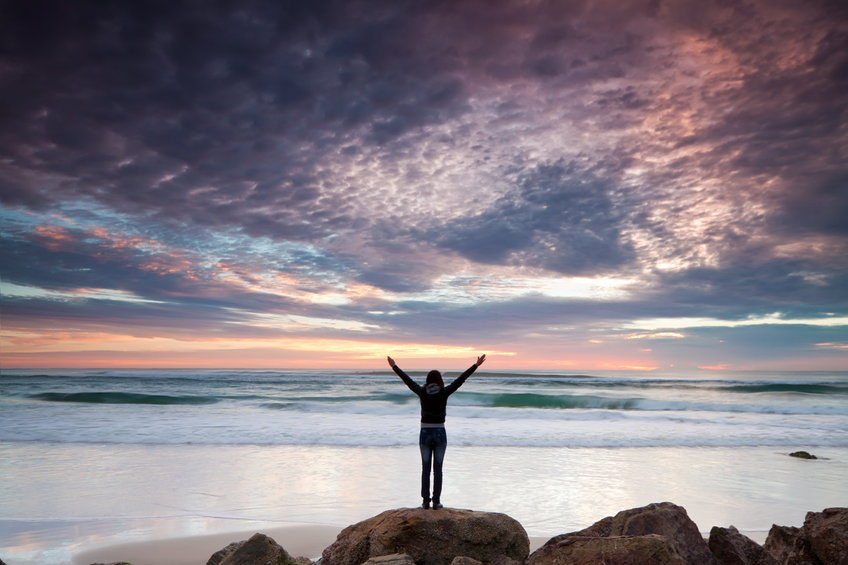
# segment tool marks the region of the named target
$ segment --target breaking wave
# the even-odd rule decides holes
[[[117,392],[85,392],[67,393],[48,392],[30,395],[28,398],[50,402],[84,403],[93,404],[131,404],[164,405],[196,405],[213,404],[218,402],[218,398],[205,396],[177,396],[153,394],[148,394]]]

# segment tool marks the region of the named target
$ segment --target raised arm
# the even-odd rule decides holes
[[[479,356],[476,363],[471,366],[458,377],[449,385],[444,389],[449,395],[456,391],[476,370],[486,359],[486,355],[484,354]]]
[[[387,360],[389,364],[393,370],[403,381],[410,390],[417,394],[423,393],[422,387],[413,381],[404,371],[399,368],[393,359],[389,356],[387,356]]]

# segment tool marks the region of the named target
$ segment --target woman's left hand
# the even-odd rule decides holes
[[[486,359],[486,355],[484,354],[478,357],[476,365],[479,367],[485,360]]]

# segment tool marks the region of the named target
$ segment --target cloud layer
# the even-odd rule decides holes
[[[798,321],[774,366],[844,367],[845,349],[815,345],[848,343],[845,326],[826,321],[848,317],[848,115],[848,12],[840,3],[823,1],[746,2],[475,2],[62,2],[34,1],[3,4],[0,60],[0,183],[4,353],[35,355],[44,335],[99,335],[105,349],[110,337],[242,340],[289,336],[407,344],[465,345],[511,353],[526,366],[616,365],[762,366],[773,352],[774,320]],[[632,346],[630,325],[653,319],[657,332],[681,319],[722,320],[724,330],[693,325],[678,336]],[[741,349],[719,345],[732,339],[746,343]],[[735,327],[740,319],[772,321]]]

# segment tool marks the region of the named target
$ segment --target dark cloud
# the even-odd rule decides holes
[[[519,174],[515,191],[499,199],[486,211],[476,216],[452,221],[432,237],[443,247],[454,250],[475,261],[503,265],[532,265],[571,275],[596,274],[622,267],[634,258],[633,251],[622,237],[620,224],[624,214],[615,208],[610,197],[610,181],[599,178],[572,163],[557,163],[550,165],[541,165]]]
[[[787,191],[777,197],[775,213],[770,220],[770,227],[774,232],[791,235],[816,234],[844,238],[848,233],[848,197],[848,171],[840,171],[831,173],[811,171],[805,178],[799,179],[799,183],[803,188],[796,191]],[[848,261],[842,261],[837,257],[835,267],[846,268]]]
[[[128,291],[153,299],[177,295],[188,297],[200,295],[205,284],[196,278],[204,267],[190,264],[188,260],[153,254],[131,247],[117,247],[106,241],[93,241],[91,235],[74,230],[59,230],[48,235],[38,235],[28,240],[0,237],[0,255],[4,263],[3,276],[10,282],[59,291],[99,288]]]
[[[86,4],[73,8],[49,2],[32,8],[10,6],[5,20],[8,31],[3,105],[10,119],[0,138],[0,150],[13,158],[2,164],[5,179],[0,196],[5,203],[40,206],[85,194],[126,213],[142,212],[209,226],[241,226],[250,234],[305,241],[358,226],[348,212],[327,206],[325,161],[354,143],[384,145],[414,130],[467,111],[463,81],[437,65],[445,58],[428,50],[434,38],[426,39],[410,5],[331,3],[165,4],[142,7],[132,3]],[[51,14],[41,22],[36,13]]]
[[[80,331],[91,332],[113,331],[119,327],[124,335],[153,338],[167,335],[179,338],[196,337],[201,334],[214,337],[226,328],[233,335],[239,334],[239,328],[235,323],[244,319],[237,313],[220,307],[216,304],[185,304],[166,302],[161,303],[141,302],[135,303],[122,300],[80,297],[72,299],[67,298],[61,299],[30,298],[5,298],[3,302],[4,310],[4,323],[8,329],[27,328],[31,330],[70,332]],[[246,327],[244,333],[249,335],[251,331]],[[126,324],[125,320],[132,320],[133,324]],[[258,336],[262,332],[252,332]]]
[[[730,267],[689,269],[684,272],[661,277],[659,298],[682,307],[709,309],[712,314],[731,320],[749,315],[768,314],[777,311],[800,317],[818,317],[833,309],[844,311],[848,306],[848,299],[844,290],[848,278],[844,269],[827,270],[823,274],[820,266],[796,260],[771,260],[739,264]]]

